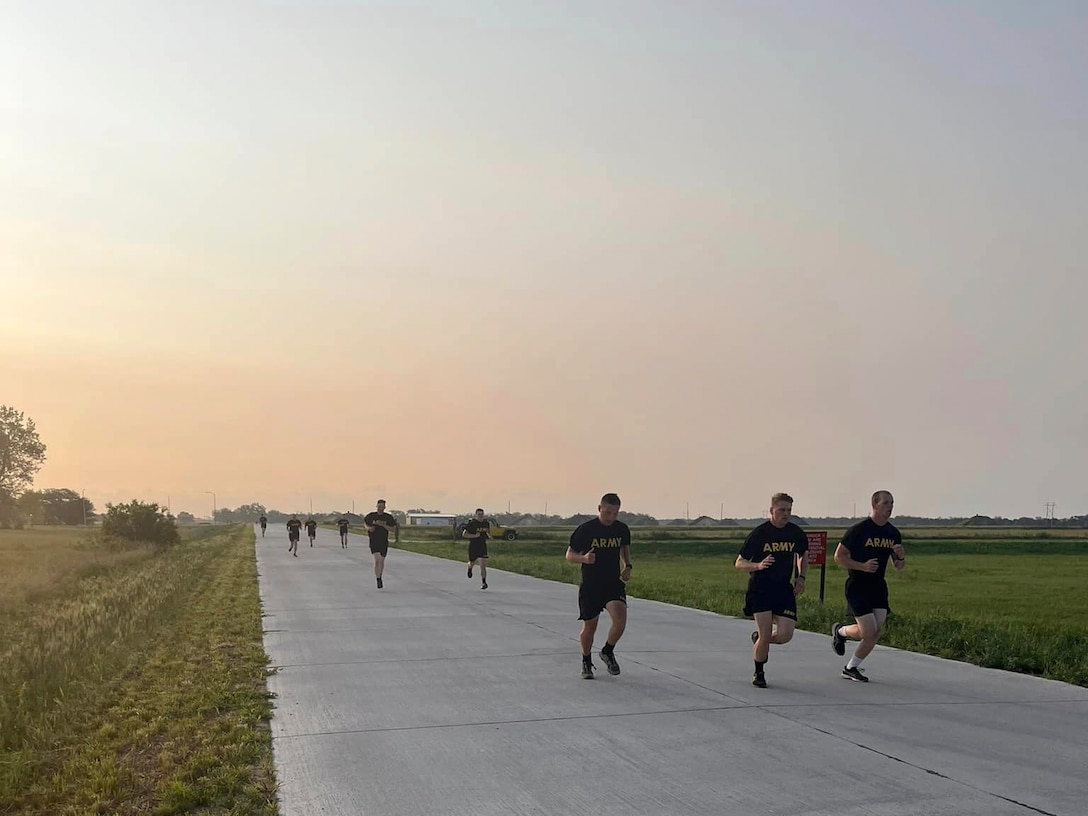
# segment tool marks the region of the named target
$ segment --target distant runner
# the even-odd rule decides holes
[[[478,507],[475,511],[475,518],[467,522],[462,533],[463,538],[469,539],[467,573],[468,578],[472,579],[474,565],[479,564],[482,584],[481,589],[488,590],[487,575],[488,550],[487,543],[489,536],[490,524],[485,518],[483,509]]]
[[[348,543],[349,519],[342,517],[336,522],[339,526],[339,530],[342,546],[342,548],[346,548]]]
[[[293,552],[294,556],[297,557],[297,551],[302,523],[297,517],[292,516],[286,523],[289,536],[289,552]]]
[[[268,520],[266,516],[262,515],[259,519],[260,528],[262,537],[266,537],[265,536]]]
[[[388,551],[390,532],[394,533],[399,541],[399,526],[394,516],[386,512],[386,501],[382,499],[376,503],[376,512],[368,513],[364,520],[370,541],[370,550],[374,558],[374,572],[378,589],[383,589],[383,580],[384,564]]]
[[[317,521],[309,517],[305,524],[310,542],[310,546],[313,547],[314,540],[316,535]]]

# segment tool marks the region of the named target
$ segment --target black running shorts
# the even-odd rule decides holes
[[[296,542],[299,540],[299,533],[296,531],[289,531],[289,541]]]
[[[370,544],[370,550],[372,554],[379,554],[384,557],[387,556],[389,546],[387,542],[382,543],[372,542]]]
[[[885,581],[869,585],[859,585],[855,582],[848,579],[846,586],[846,601],[849,612],[855,618],[873,613],[877,609],[882,609],[890,611],[887,585]]]
[[[579,620],[591,620],[597,618],[610,601],[620,601],[626,604],[626,593],[625,584],[617,577],[612,581],[597,581],[582,584],[579,589],[578,601],[579,605]]]
[[[487,545],[487,541],[470,540],[468,548],[468,561],[474,561],[480,558],[489,558]]]
[[[797,616],[796,607],[796,599],[793,594],[791,585],[786,585],[785,587],[769,590],[746,593],[745,602],[743,613],[745,617],[753,617],[756,613],[771,612],[776,616],[796,620]]]

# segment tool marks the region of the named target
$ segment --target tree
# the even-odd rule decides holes
[[[262,515],[267,515],[265,505],[253,501],[252,503],[241,505],[234,512],[237,521],[249,522],[258,520]]]
[[[34,421],[12,407],[0,404],[0,526],[8,526],[18,513],[15,502],[22,492],[32,484],[33,478],[44,462],[46,448],[39,438]]]
[[[191,524],[195,522],[195,517],[190,513],[186,511],[180,511],[176,518],[177,522],[183,524]]]
[[[38,523],[51,524],[81,525],[94,518],[94,504],[85,499],[77,492],[71,489],[53,489],[40,491],[27,490],[18,500],[18,504],[24,513]]]
[[[105,535],[133,542],[142,542],[160,544],[177,544],[180,538],[174,517],[156,503],[145,504],[134,500],[127,504],[115,505],[107,504],[107,513],[103,521],[103,531]]]

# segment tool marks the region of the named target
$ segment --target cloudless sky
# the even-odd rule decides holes
[[[1052,500],[1061,516],[1086,513],[1088,293],[1088,7],[1079,2],[518,2],[0,2],[0,400],[34,417],[49,453],[35,486],[81,488],[97,504],[138,498],[207,516],[213,490],[219,507],[255,501],[284,510],[369,508],[380,493],[396,508],[593,512],[602,492],[618,491],[626,509],[662,516],[759,516],[776,490],[792,492],[800,516],[862,513],[873,489],[893,489],[899,514],[1040,516]]]

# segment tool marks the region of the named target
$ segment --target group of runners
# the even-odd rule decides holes
[[[399,542],[399,525],[395,517],[386,511],[386,500],[380,498],[376,504],[376,510],[366,515],[363,520],[368,534],[370,549],[373,556],[376,585],[378,589],[384,588],[383,579],[385,561],[389,548],[390,534],[394,535],[394,543]],[[298,558],[298,548],[302,527],[306,527],[311,547],[313,547],[318,523],[312,517],[303,522],[295,515],[286,521],[289,541],[288,551]],[[350,521],[342,516],[337,521],[342,548],[347,548]],[[268,519],[263,514],[258,520],[262,537],[266,534]]]
[[[804,594],[808,568],[808,540],[803,530],[791,520],[794,499],[784,492],[772,495],[768,519],[748,534],[735,561],[736,570],[749,574],[743,614],[756,624],[751,636],[754,666],[752,685],[767,688],[766,669],[771,645],[784,645],[792,640],[797,617],[797,598]],[[841,676],[855,682],[869,682],[860,665],[880,641],[890,608],[885,574],[889,560],[897,571],[905,568],[906,559],[901,533],[890,521],[895,502],[890,491],[878,490],[871,497],[871,515],[848,529],[834,552],[834,562],[848,571],[844,597],[854,624],[835,623],[830,630],[834,654],[845,657],[846,641],[858,641],[853,654],[842,668]],[[622,504],[617,493],[602,495],[597,516],[579,525],[571,535],[564,559],[582,568],[578,596],[582,679],[593,679],[595,670],[592,653],[601,613],[607,612],[611,622],[599,656],[610,676],[622,673],[614,651],[627,625],[626,584],[632,573],[630,528],[617,518]],[[382,498],[364,520],[370,543],[377,588],[383,589],[383,572],[391,532],[399,542],[399,525]],[[460,535],[468,541],[467,577],[478,567],[483,591],[487,589],[488,543],[490,524],[479,507]],[[302,522],[296,516],[287,521],[289,549],[296,557]],[[349,521],[342,517],[338,521],[342,547],[347,547]],[[305,523],[312,547],[318,523],[310,518]],[[263,537],[268,521],[263,515],[259,520]]]
[[[753,619],[757,629],[751,633],[754,667],[752,685],[767,688],[765,669],[771,645],[784,645],[792,639],[797,616],[796,598],[804,593],[808,567],[808,540],[803,530],[791,521],[793,498],[783,492],[771,497],[768,520],[749,532],[735,561],[735,569],[749,574],[743,614]],[[880,640],[889,611],[888,592],[885,573],[889,559],[896,570],[902,570],[907,562],[900,531],[889,522],[895,502],[891,493],[881,489],[871,496],[871,515],[846,531],[834,554],[834,562],[848,571],[845,589],[847,607],[855,622],[850,625],[835,623],[831,630],[833,652],[844,657],[846,640],[859,641],[854,653],[842,668],[841,677],[857,682],[869,682],[860,665]],[[582,578],[578,596],[582,661],[581,675],[585,680],[594,678],[592,654],[600,613],[607,610],[610,618],[609,630],[599,656],[611,676],[621,672],[614,650],[625,630],[627,621],[626,584],[634,568],[630,557],[631,534],[627,525],[617,519],[621,503],[615,492],[603,495],[597,517],[582,524],[572,534],[565,558],[569,563],[581,565]]]

